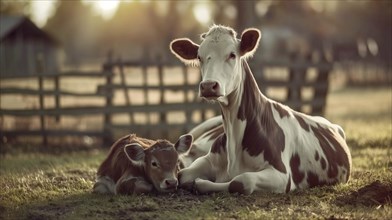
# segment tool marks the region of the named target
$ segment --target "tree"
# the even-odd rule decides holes
[[[160,55],[168,53],[168,45],[175,37],[197,35],[197,28],[200,27],[193,15],[192,10],[193,2],[161,1],[143,2],[137,1],[120,3],[117,11],[112,19],[106,23],[103,39],[104,45],[110,45],[110,49],[114,49],[115,54],[119,54],[126,57],[139,58],[145,56],[156,57],[156,55]],[[160,56],[165,59],[169,56]]]
[[[377,56],[391,66],[392,52],[392,46],[391,42],[392,34],[392,1],[365,1],[363,2],[341,2],[337,10],[333,15],[334,18],[339,29],[340,37],[343,41],[349,41],[356,42],[360,39],[366,40],[370,38],[374,39],[377,42],[379,51]]]
[[[1,0],[3,1],[0,1],[0,14],[9,15],[22,15],[29,16],[30,14],[29,10],[31,5],[32,4],[28,1],[10,1],[4,0],[6,1]]]
[[[80,0],[73,1],[58,1],[56,11],[52,17],[48,19],[48,21],[44,29],[50,33],[61,42],[66,54],[66,64],[79,65],[84,61],[86,57],[91,57],[100,51],[98,49],[99,41],[98,43],[99,36],[102,32],[101,29],[103,22],[101,17],[92,13],[91,6],[83,4]]]

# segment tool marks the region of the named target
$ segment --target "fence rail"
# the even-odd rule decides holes
[[[5,80],[34,78],[38,83],[38,89],[2,85],[0,96],[10,95],[31,96],[38,98],[38,108],[18,109],[6,108],[3,103],[0,112],[0,117],[4,120],[4,116],[18,117],[40,117],[40,129],[32,130],[18,127],[8,130],[0,127],[0,135],[8,137],[25,136],[43,136],[43,145],[48,145],[48,137],[67,136],[94,136],[101,137],[107,144],[111,144],[115,137],[115,131],[119,129],[122,134],[133,132],[149,138],[165,138],[173,140],[181,133],[187,132],[193,127],[210,116],[220,113],[218,105],[205,103],[197,99],[198,80],[191,84],[189,78],[190,69],[179,63],[163,63],[159,61],[136,62],[108,59],[101,71],[91,72],[84,72],[70,71],[59,74],[45,74],[25,76],[1,76]],[[325,107],[328,88],[328,75],[332,68],[330,62],[315,63],[299,61],[291,62],[263,62],[256,64],[251,64],[256,79],[265,94],[267,89],[278,87],[287,89],[287,94],[286,98],[274,98],[300,111],[305,106],[310,106],[312,114],[322,114]],[[62,116],[78,117],[91,115],[102,116],[103,122],[101,128],[94,130],[60,129],[49,128],[49,117],[55,117],[57,123]],[[79,92],[61,89],[62,81],[67,78],[77,79],[81,78],[94,79],[102,79],[103,83],[95,85],[95,91],[85,92]],[[85,104],[81,106],[64,106],[60,104],[63,97],[71,97],[75,99],[84,98],[97,98],[104,101],[104,105],[97,105]],[[181,71],[183,81],[173,85],[164,85],[164,70],[168,68],[177,67],[177,71]],[[286,68],[288,75],[285,79],[267,78],[264,73],[269,68],[277,68]],[[141,68],[141,84],[129,84],[126,80],[128,76],[127,68]],[[184,122],[168,122],[168,115],[174,112],[180,112],[186,117]],[[155,68],[158,78],[158,82],[151,86],[148,82],[148,68]],[[179,101],[169,102],[164,99],[167,92],[181,93],[183,98]],[[309,100],[302,99],[301,88],[312,88],[314,96]],[[112,118],[120,113],[128,116],[127,123],[115,123]],[[133,104],[134,95],[130,94],[133,90],[142,94],[143,104]],[[316,69],[317,77],[312,81],[305,80],[308,69]],[[159,97],[157,102],[151,103],[147,94],[154,90]],[[49,97],[54,98],[54,107],[45,107],[45,101]],[[52,81],[54,89],[43,89],[46,81]],[[143,124],[137,121],[137,114],[144,114],[145,118]],[[113,102],[118,96],[122,96],[125,103],[121,104]],[[195,112],[199,114],[198,120],[193,119]],[[155,121],[151,119],[154,115]]]

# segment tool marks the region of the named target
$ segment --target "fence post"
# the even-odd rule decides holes
[[[55,78],[54,76],[55,92],[55,106],[56,110],[59,110],[60,108],[60,84],[59,80],[60,76],[56,73]],[[56,115],[55,118],[56,122],[59,123],[60,121],[60,115]]]
[[[163,80],[164,82],[163,75],[163,67],[160,56],[157,56],[158,73],[159,81],[160,99],[160,105],[164,105],[165,101],[164,98],[165,94],[164,85]],[[167,125],[167,118],[166,116],[167,112],[160,112],[160,123],[163,124]],[[167,129],[162,131],[162,137],[167,138],[168,136],[168,134]]]
[[[103,141],[105,146],[110,146],[113,142],[113,134],[111,129],[112,121],[112,116],[110,110],[113,105],[113,100],[112,102],[114,95],[113,90],[111,86],[112,84],[114,74],[113,72],[113,68],[112,51],[109,51],[107,59],[107,61],[103,66],[103,70],[104,74],[108,74],[106,76],[106,84],[107,88],[106,92],[109,93],[106,97],[106,110],[104,114],[104,131],[103,129],[104,134]]]
[[[42,135],[42,143],[45,148],[47,148],[48,144],[45,121],[44,108],[44,97],[43,78],[43,74],[45,71],[45,67],[44,58],[42,54],[38,54],[37,61],[38,84],[39,88],[39,99],[40,119],[40,131]]]
[[[146,62],[146,60],[149,60],[146,54],[145,53],[144,58],[141,62],[142,74],[143,83],[142,81],[143,86],[143,90],[145,106],[149,104],[149,100],[148,93],[149,95],[148,84],[148,75],[147,70],[148,66]],[[145,137],[151,137],[151,113],[145,113],[146,115],[146,125],[148,129],[147,130],[145,135],[147,136]]]
[[[182,68],[183,68],[184,81],[183,85],[185,86],[184,92],[185,100],[184,98],[185,105],[191,102],[191,101],[189,98],[189,78],[188,73],[189,75],[188,68],[188,67],[184,65]],[[190,130],[190,125],[192,121],[192,111],[187,109],[185,112],[186,121],[185,122],[182,133],[184,133],[184,134]]]
[[[126,77],[125,77],[123,61],[122,62],[121,56],[118,60],[118,63],[120,72],[121,84],[123,88],[124,96],[126,104],[129,108],[129,117],[130,123],[131,125],[134,121],[131,105],[131,100],[128,91],[129,90],[125,87],[127,86],[126,81]]]
[[[299,64],[299,68],[290,68],[289,71],[289,85],[286,102],[287,101],[288,102],[292,101],[292,108],[297,111],[301,111],[302,104],[301,85],[304,82],[306,74],[307,68],[300,65],[304,63],[304,61],[303,57],[298,53],[296,53],[291,56],[291,62]]]
[[[327,68],[319,68],[318,73],[316,81],[317,84],[321,85],[325,84],[325,86],[317,87],[314,90],[314,99],[321,99],[323,100],[321,105],[319,106],[312,106],[312,114],[317,115],[324,115],[329,85],[329,74],[332,68],[332,66],[328,61],[324,55],[322,55],[320,61],[321,64],[329,64]]]

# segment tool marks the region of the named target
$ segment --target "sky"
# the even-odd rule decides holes
[[[31,0],[31,18],[39,27],[43,27],[46,23],[49,17],[51,17],[55,11],[56,0]],[[81,0],[86,4],[91,4],[94,11],[102,16],[106,20],[110,19],[115,13],[121,0]],[[201,1],[200,3],[196,4],[194,11],[194,15],[197,20],[201,23],[208,23],[211,18],[211,12],[209,7],[205,2]]]

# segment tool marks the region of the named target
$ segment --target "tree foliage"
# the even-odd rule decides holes
[[[0,1],[0,14],[9,15],[20,15],[22,14],[28,16],[30,15],[29,9],[31,4],[29,1],[11,1],[4,0]]]
[[[100,35],[102,33],[102,27],[103,21],[101,17],[93,13],[91,6],[84,4],[79,0],[73,1],[58,1],[56,11],[52,17],[48,19],[48,21],[44,29],[53,35],[61,42],[67,56],[67,63],[80,64],[85,57],[90,57],[97,53],[97,49],[100,43],[98,40]]]
[[[391,42],[392,36],[392,1],[375,1],[353,2],[345,1],[340,4],[335,13],[331,15],[334,19],[339,29],[339,38],[344,41],[356,41],[359,39],[366,40],[370,38],[374,39],[377,42],[379,50],[379,57],[383,60],[390,63],[391,61],[392,46]]]
[[[191,1],[122,1],[113,17],[107,21],[93,11],[91,4],[87,4],[81,0],[58,1],[55,13],[48,21],[44,28],[62,43],[68,63],[75,64],[85,62],[87,58],[103,58],[108,50],[113,50],[117,56],[136,58],[148,56],[155,57],[158,53],[165,59],[169,56],[162,56],[168,52],[167,46],[173,38],[186,36],[197,42],[199,34],[206,31],[206,27],[199,23],[194,16],[194,7],[201,2]],[[359,38],[364,39],[373,38],[379,46],[379,56],[386,60],[391,60],[392,5],[391,1],[338,1],[335,10],[321,12],[313,9],[308,1],[264,1],[262,5],[268,8],[265,16],[257,15],[256,9],[260,2],[256,1],[230,1],[209,1],[203,2],[211,7],[212,13],[212,23],[232,26],[240,33],[244,28],[255,26],[263,28],[264,24],[281,25],[290,28],[308,39],[311,44],[316,46],[323,40],[329,40],[333,42],[356,42]],[[29,14],[30,1],[0,1],[0,14]]]

